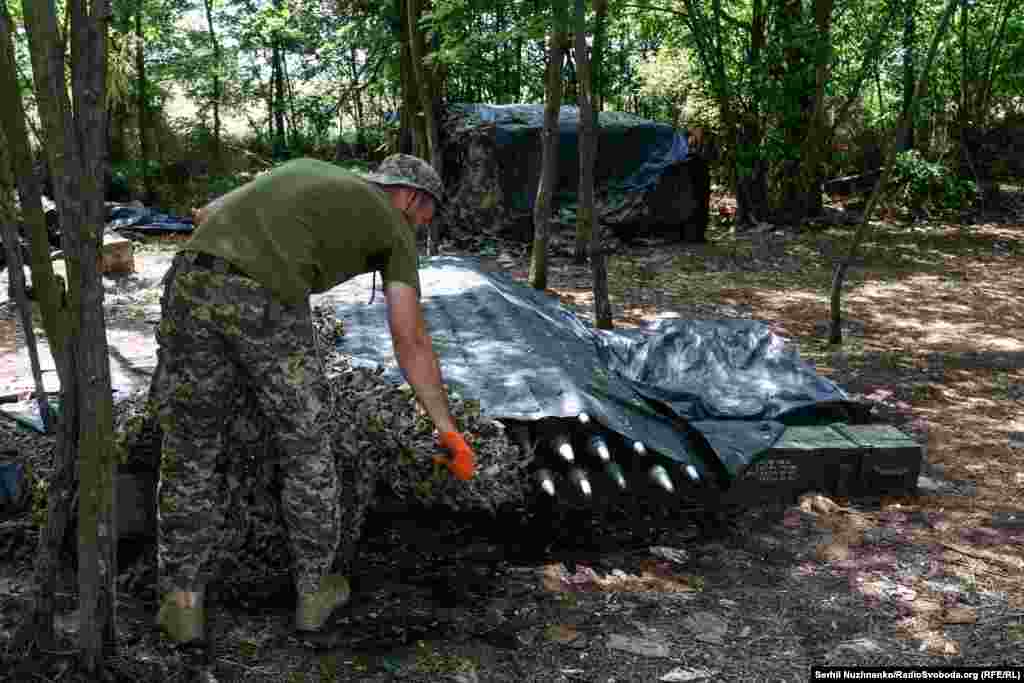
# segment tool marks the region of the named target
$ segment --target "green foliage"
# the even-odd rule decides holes
[[[397,138],[387,116],[401,107],[400,32],[399,0],[342,3],[301,0],[212,0],[212,17],[222,56],[216,61],[202,0],[112,0],[109,92],[128,127],[122,152],[131,156],[135,139],[135,17],[141,5],[147,69],[147,98],[159,121],[174,121],[172,143],[157,139],[153,146],[165,163],[186,157],[211,160],[214,84],[218,84],[223,139],[263,159],[308,155],[333,159],[340,135],[350,154],[368,161],[380,157]],[[808,113],[805,105],[814,85],[816,50],[824,47],[817,39],[812,2],[762,2],[764,39],[754,45],[754,0],[666,0],[656,3],[609,0],[601,54],[599,99],[606,111],[623,111],[687,127],[698,125],[719,132],[723,163],[717,166],[733,179],[763,167],[774,182],[799,160]],[[532,0],[432,0],[422,20],[429,48],[428,62],[437,69],[445,102],[542,102],[546,39],[552,19],[551,3]],[[1009,3],[969,3],[965,23],[947,38],[915,121],[927,138],[920,145],[929,157],[945,156],[958,141],[949,124],[958,124],[962,85],[966,83],[967,123],[980,126],[991,115],[1021,109],[1024,94],[1024,14],[1011,12]],[[849,142],[849,165],[837,156],[824,161],[829,170],[861,172],[856,142],[865,127],[886,138],[901,109],[903,76],[902,2],[895,0],[834,0],[826,98],[831,117],[852,93],[851,122],[837,130],[834,142]],[[284,149],[276,147],[271,124],[271,57],[276,45],[286,66]],[[917,58],[938,17],[940,6],[917,0],[917,36],[911,48]],[[32,115],[31,70],[23,33],[18,32],[16,48],[26,108]],[[720,115],[728,108],[733,126],[755,122],[757,134],[744,149],[735,149],[736,129],[726,130]],[[575,55],[570,53],[563,68],[566,103],[575,102]],[[134,186],[141,176],[138,168],[122,167],[114,173]],[[949,204],[970,188],[941,193]],[[588,32],[597,28],[592,5],[587,7]],[[11,5],[18,24],[21,2]]]
[[[977,187],[975,181],[957,177],[955,173],[940,162],[926,160],[918,150],[909,150],[898,155],[892,177],[895,196],[909,207],[916,208],[932,208],[954,210],[962,208],[970,203],[977,194]]]
[[[133,193],[139,193],[143,185],[143,180],[145,176],[156,177],[160,172],[160,165],[158,161],[151,159],[147,165],[137,158],[111,164],[111,184],[116,187],[126,189]]]
[[[240,175],[230,175],[228,176],[214,176],[209,178],[207,182],[208,190],[211,197],[217,197],[228,193],[247,182],[250,178]]]

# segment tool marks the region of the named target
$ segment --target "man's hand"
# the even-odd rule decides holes
[[[476,469],[475,454],[462,435],[457,432],[442,432],[439,439],[442,447],[449,451],[450,457],[438,455],[434,457],[434,462],[447,466],[452,475],[463,481],[467,481],[473,477]]]

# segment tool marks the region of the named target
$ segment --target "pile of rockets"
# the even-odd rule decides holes
[[[521,424],[512,429],[512,435],[526,451],[535,453],[532,475],[536,484],[549,497],[560,495],[559,487],[568,483],[576,495],[588,500],[594,495],[595,481],[610,482],[620,493],[637,484],[639,476],[655,489],[673,495],[683,482],[690,487],[702,485],[700,473],[692,464],[681,464],[651,452],[642,441],[626,439],[601,427],[586,413],[579,413],[575,419],[542,420],[529,429]]]

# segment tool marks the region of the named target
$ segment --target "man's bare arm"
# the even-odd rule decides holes
[[[406,379],[413,388],[420,403],[441,433],[457,431],[450,414],[446,391],[443,386],[440,369],[422,313],[415,288],[403,283],[394,282],[385,284],[385,293],[387,298],[389,322],[394,349],[400,366]]]

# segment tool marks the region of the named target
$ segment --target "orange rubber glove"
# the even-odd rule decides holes
[[[451,457],[440,455],[433,456],[434,462],[447,466],[452,475],[458,479],[464,481],[471,479],[474,475],[476,470],[475,455],[472,449],[465,440],[462,435],[457,432],[444,432],[440,434],[439,440],[442,447],[449,451]]]

